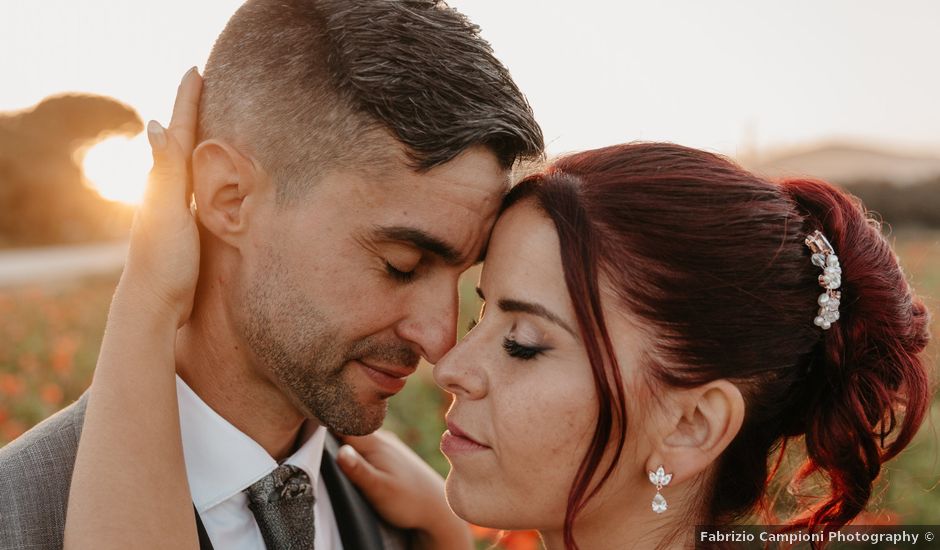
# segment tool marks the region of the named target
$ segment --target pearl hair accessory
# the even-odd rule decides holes
[[[834,322],[840,318],[839,307],[842,293],[837,290],[841,285],[841,278],[842,270],[840,266],[839,259],[832,246],[827,239],[820,231],[816,230],[806,238],[804,242],[812,250],[811,262],[824,271],[818,278],[820,286],[826,290],[817,299],[819,309],[813,323],[824,330],[828,330]]]

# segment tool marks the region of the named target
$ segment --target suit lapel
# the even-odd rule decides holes
[[[326,440],[320,472],[328,491],[344,548],[352,550],[382,550],[383,546],[378,524],[378,520],[374,512],[358,491],[340,470],[335,460],[339,445],[332,434],[328,434]]]

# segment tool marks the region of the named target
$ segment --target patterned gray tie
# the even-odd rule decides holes
[[[253,484],[244,491],[248,495],[249,506],[260,528],[267,550],[312,550],[314,546],[315,527],[314,522],[314,491],[308,475],[298,467],[285,464],[278,467],[268,475]]]

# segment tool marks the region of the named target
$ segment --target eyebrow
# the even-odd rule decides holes
[[[543,318],[556,324],[568,332],[575,338],[580,340],[580,336],[564,321],[558,316],[540,304],[512,299],[500,299],[497,303],[498,308],[505,312],[516,312],[534,315]],[[477,286],[476,291],[481,300],[485,302],[485,298],[481,289]]]
[[[454,247],[440,239],[422,230],[410,227],[400,226],[380,227],[376,225],[374,232],[380,238],[408,243],[417,248],[438,256],[448,265],[459,265],[464,262],[461,253]]]

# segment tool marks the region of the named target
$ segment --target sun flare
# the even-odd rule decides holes
[[[148,173],[152,164],[152,160],[148,143],[145,134],[142,133],[133,138],[121,136],[106,139],[96,144],[85,153],[83,164],[85,177],[99,194],[106,199],[136,205],[142,202]]]

